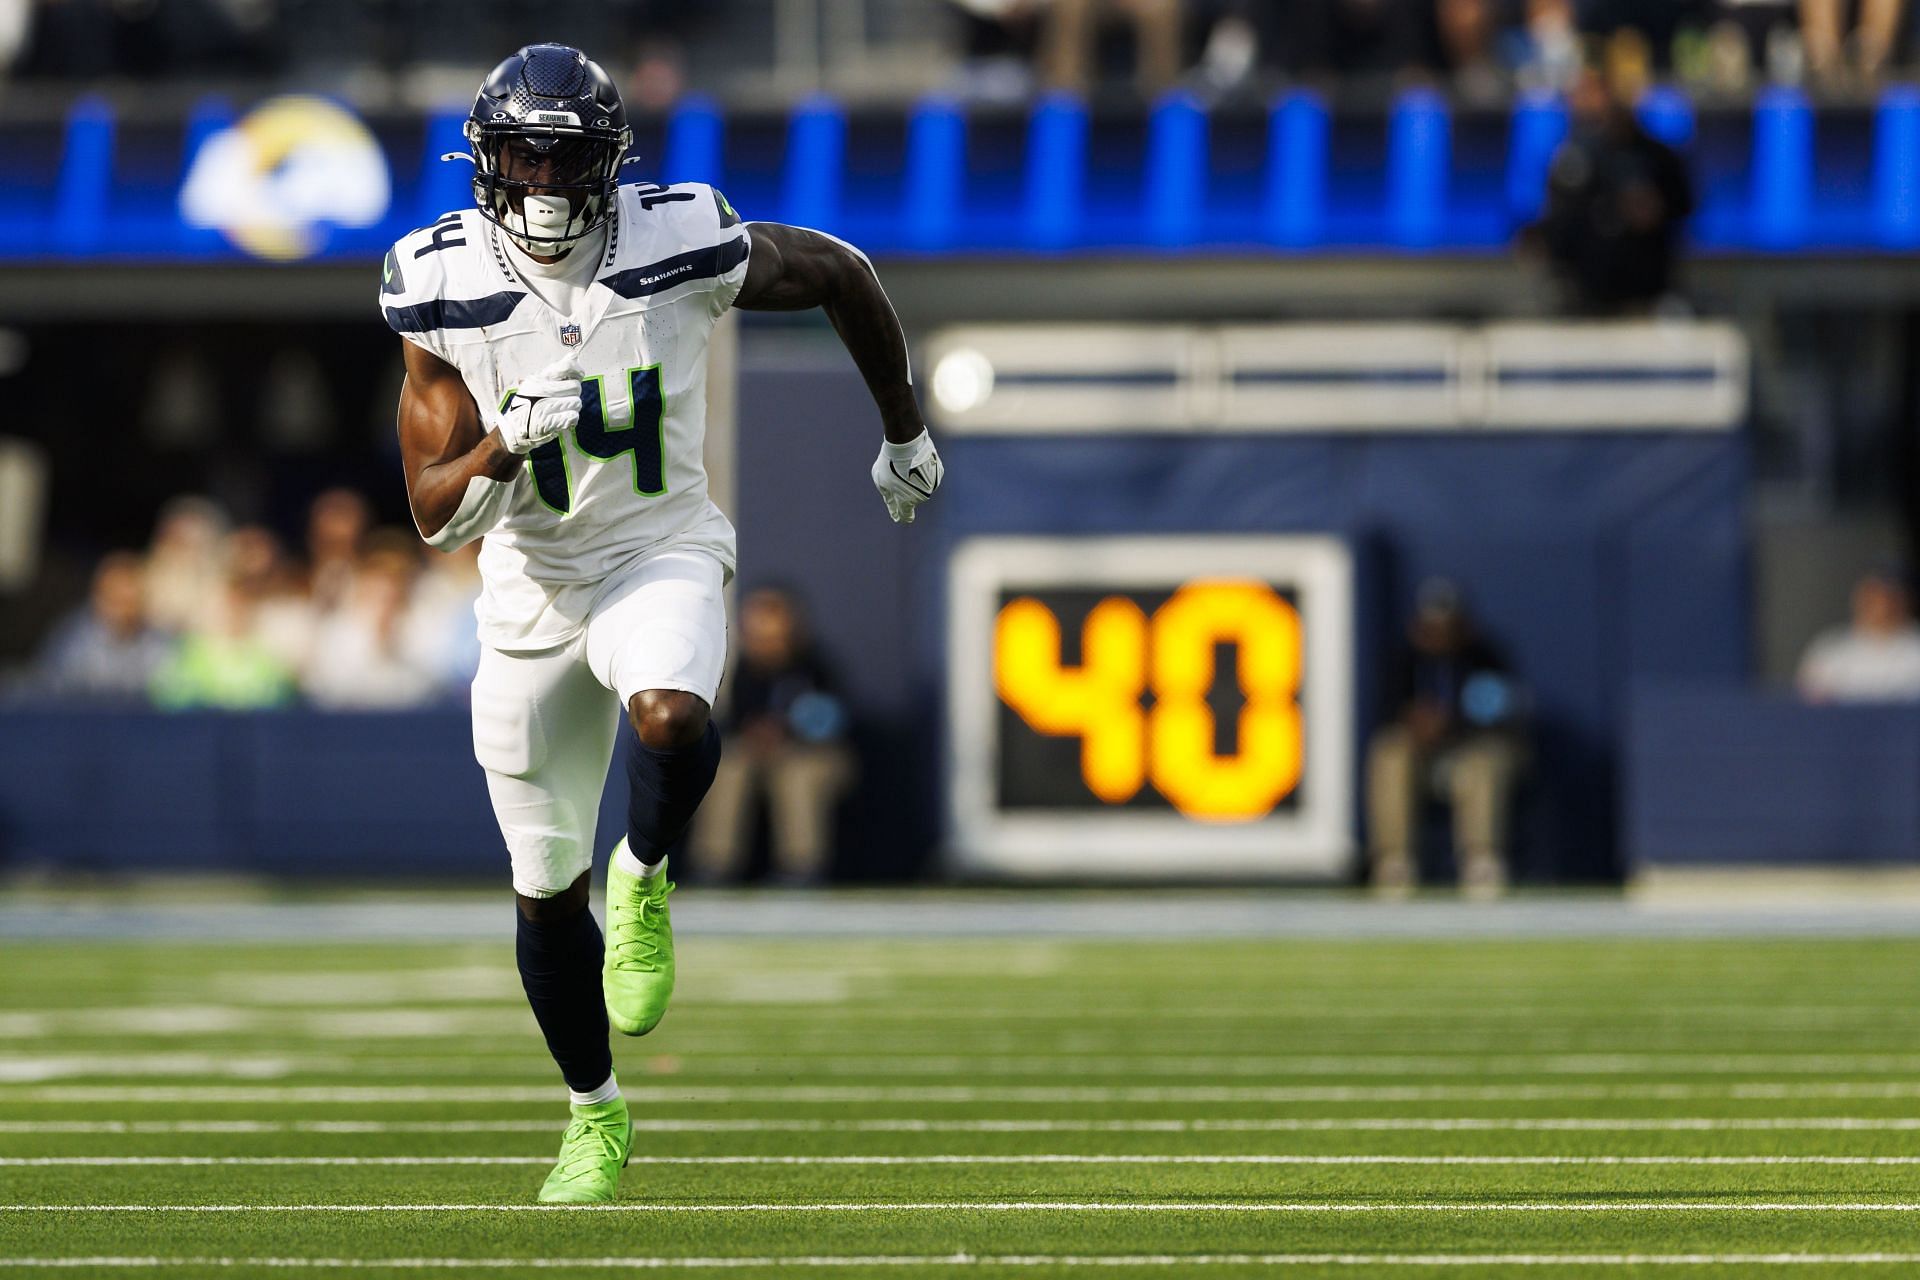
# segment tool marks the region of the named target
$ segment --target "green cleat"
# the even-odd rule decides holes
[[[631,1036],[645,1035],[658,1025],[674,989],[674,954],[668,898],[675,886],[667,881],[664,863],[657,874],[642,880],[610,862],[607,875],[606,936],[603,985],[609,1020],[621,1033]]]
[[[631,1154],[632,1127],[626,1100],[617,1097],[605,1103],[571,1106],[573,1120],[564,1133],[558,1160],[539,1192],[540,1203],[590,1204],[612,1201],[620,1172]]]

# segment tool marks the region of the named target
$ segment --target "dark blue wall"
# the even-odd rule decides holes
[[[868,475],[881,437],[872,401],[837,343],[815,356],[750,358],[742,371],[736,514],[742,588],[777,582],[795,587],[809,608],[812,631],[851,691],[862,776],[843,806],[838,874],[894,880],[925,872],[938,835],[938,763],[941,739],[938,619],[931,611],[945,585],[940,562],[946,546],[930,506],[911,527],[892,525]]]
[[[76,870],[182,869],[327,875],[466,875],[506,880],[506,858],[473,754],[465,709],[387,715],[287,712],[252,715],[97,712],[60,708],[0,712],[0,861],[53,864]]]
[[[1874,863],[1911,862],[1920,857],[1920,709],[1912,706],[1808,706],[1788,697],[1763,694],[1734,686],[1676,686],[1654,683],[1635,692],[1623,799],[1631,860],[1644,865]]]
[[[889,789],[864,788],[856,803],[862,832],[899,834],[861,857],[916,856],[935,841],[945,555],[965,536],[1014,533],[1305,532],[1341,534],[1360,552],[1362,727],[1373,723],[1372,677],[1416,583],[1431,573],[1453,577],[1536,694],[1538,762],[1525,824],[1524,872],[1536,878],[1591,880],[1616,875],[1615,766],[1630,682],[1650,677],[1744,679],[1748,669],[1748,578],[1744,520],[1745,446],[1737,433],[1307,434],[943,439],[948,480],[914,527],[889,526],[866,475],[879,436],[872,410],[843,357],[827,350],[814,367],[785,350],[777,363],[748,360],[742,383],[740,505],[742,582],[790,581],[813,602],[820,639],[842,661],[855,697],[888,750]]]

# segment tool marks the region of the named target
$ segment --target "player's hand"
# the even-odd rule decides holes
[[[510,452],[523,456],[577,425],[581,411],[581,372],[570,357],[564,357],[522,382],[515,390],[498,424],[503,443]]]
[[[894,523],[912,523],[918,506],[933,496],[944,476],[944,466],[927,431],[923,429],[913,440],[900,444],[885,441],[872,469],[872,478]]]

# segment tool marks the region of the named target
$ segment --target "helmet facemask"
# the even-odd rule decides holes
[[[521,249],[540,256],[560,255],[612,217],[619,167],[630,142],[630,131],[557,126],[515,124],[492,127],[471,123],[466,128],[476,164],[475,198],[483,214],[502,228]]]

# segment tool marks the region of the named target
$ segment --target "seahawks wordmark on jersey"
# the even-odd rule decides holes
[[[705,185],[623,186],[597,268],[573,315],[560,315],[525,282],[501,233],[474,209],[453,212],[397,241],[385,260],[380,302],[389,327],[457,368],[487,423],[493,422],[517,384],[565,355],[585,374],[579,427],[538,448],[494,497],[498,512],[486,528],[480,563],[484,587],[477,609],[482,640],[499,649],[531,650],[565,643],[578,633],[605,583],[638,557],[670,545],[705,549],[731,570],[735,561],[734,530],[709,499],[702,457],[706,416],[706,353],[711,331],[745,283],[748,233],[722,195]]]

